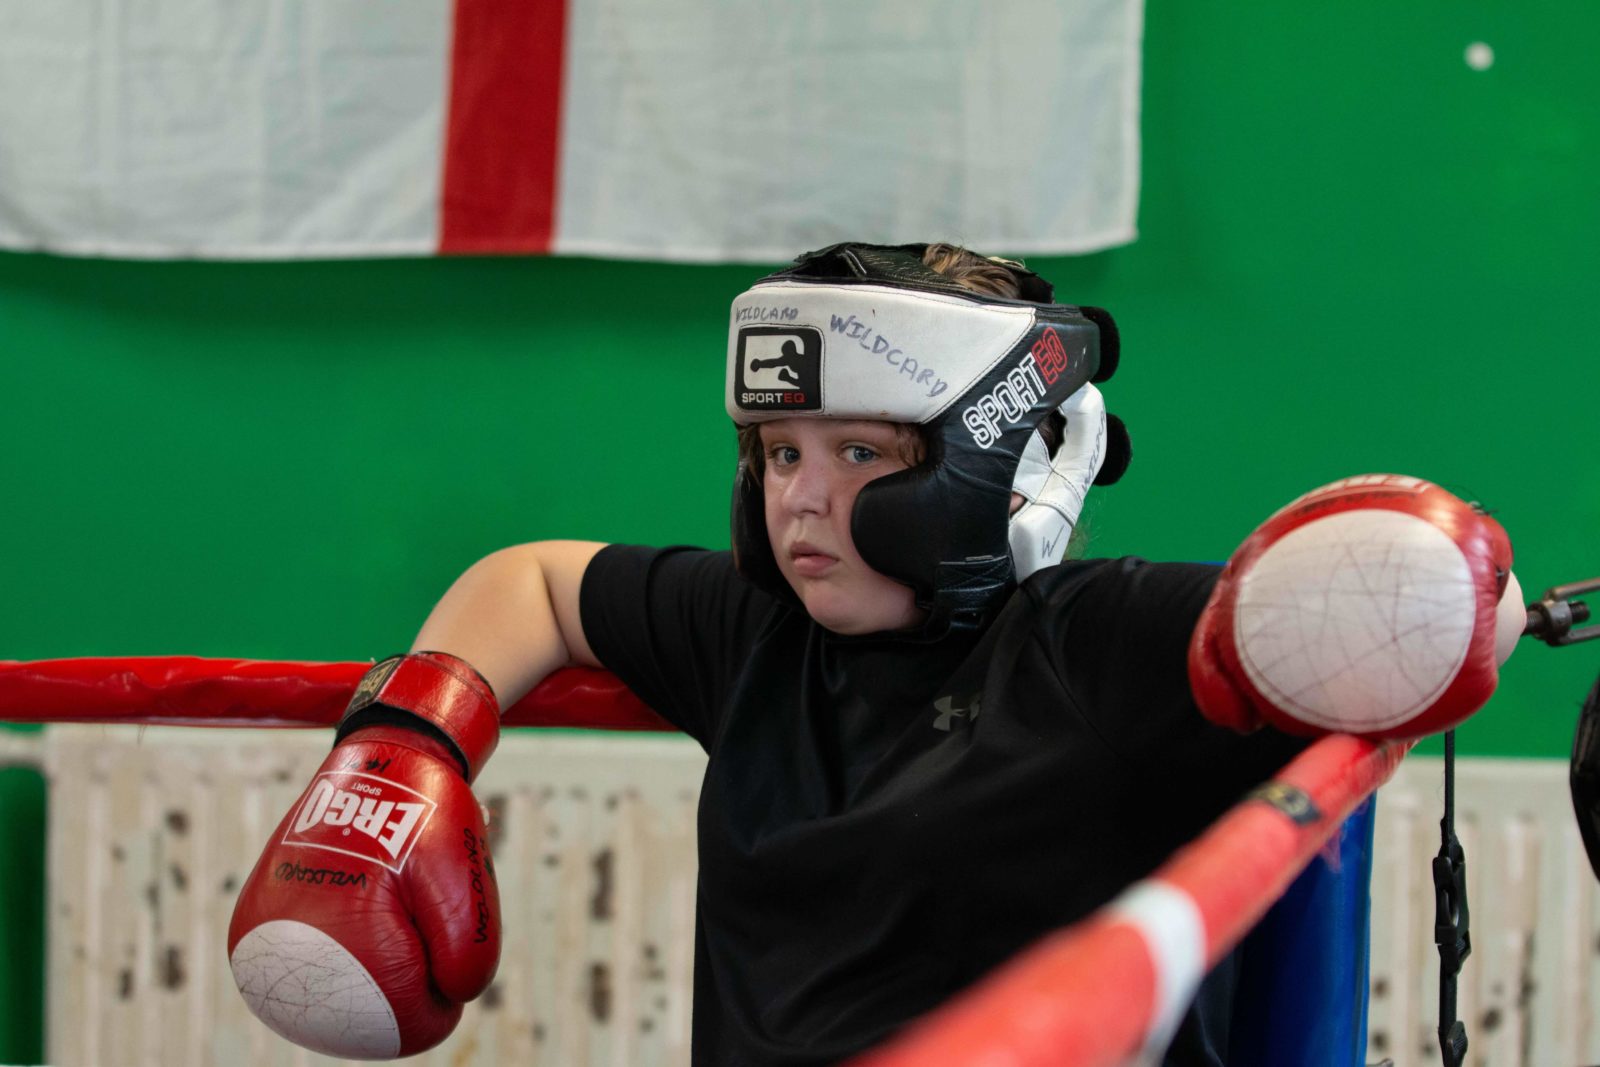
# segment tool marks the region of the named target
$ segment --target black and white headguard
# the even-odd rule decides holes
[[[972,292],[922,263],[925,245],[887,246],[845,243],[800,256],[795,265],[764,278],[734,300],[731,312],[725,407],[740,425],[798,416],[885,420],[923,426],[929,448],[920,464],[865,484],[855,502],[850,526],[856,549],[871,568],[913,588],[918,606],[929,612],[928,635],[981,626],[999,609],[1016,583],[1060,559],[1090,483],[1107,484],[1121,475],[1130,454],[1121,421],[1108,417],[1093,384],[1111,377],[1118,359],[1117,329],[1105,310],[1053,303],[1053,286],[1016,263],[994,260],[1014,275],[1023,299],[1012,300]],[[732,540],[737,568],[746,579],[790,600],[795,599],[773,556],[765,522],[763,485],[757,471],[742,465],[735,479]],[[1066,420],[1061,442],[1051,456],[1037,430],[1057,410]],[[1013,491],[1026,498],[1018,514],[1007,517]]]

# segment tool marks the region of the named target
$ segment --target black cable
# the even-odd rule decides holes
[[[1462,1067],[1468,1044],[1464,1025],[1457,1017],[1457,998],[1458,978],[1463,962],[1471,953],[1468,906],[1466,894],[1463,850],[1454,830],[1454,781],[1455,731],[1445,732],[1444,780],[1445,784],[1444,811],[1441,821],[1441,848],[1432,865],[1436,904],[1435,939],[1440,955],[1440,1006],[1438,1034],[1444,1067]]]

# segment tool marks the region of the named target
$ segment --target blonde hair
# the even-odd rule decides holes
[[[1020,298],[1020,288],[1007,263],[983,256],[958,245],[940,242],[928,245],[922,257],[925,265],[972,291],[988,295],[1011,299]]]

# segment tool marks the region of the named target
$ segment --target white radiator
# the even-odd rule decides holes
[[[1577,832],[1567,784],[1567,763],[1547,760],[1457,760],[1456,830],[1465,850],[1472,951],[1461,972],[1457,1013],[1469,1032],[1468,1064],[1474,1067],[1567,1067],[1600,1062],[1600,894]],[[1379,795],[1373,878],[1372,976],[1369,1006],[1369,1060],[1392,1057],[1398,1067],[1441,1063],[1437,1040],[1439,960],[1433,941],[1434,901],[1430,862],[1439,849],[1443,799],[1442,760],[1408,757]]]
[[[59,727],[46,731],[42,758],[50,789],[48,1055],[58,1067],[208,1067],[219,1064],[324,1064],[338,1062],[291,1046],[253,1019],[235,990],[226,960],[225,932],[237,889],[270,832],[328,751],[327,732],[151,729]],[[489,809],[507,940],[497,979],[444,1044],[406,1064],[668,1067],[688,1062],[695,881],[694,818],[704,756],[685,738],[516,734],[506,736],[476,790]]]
[[[57,727],[0,747],[0,758],[38,760],[50,782],[49,1057],[57,1067],[332,1063],[280,1040],[249,1016],[227,970],[224,938],[234,895],[270,830],[327,752],[325,732]],[[685,738],[516,733],[506,736],[477,789],[490,808],[507,938],[499,976],[447,1043],[408,1064],[674,1067],[687,1063],[694,909],[694,811],[704,756]],[[1458,830],[1466,848],[1474,951],[1464,970],[1459,1005],[1471,1039],[1470,1063],[1498,1067],[1539,1067],[1599,1062],[1600,897],[1573,825],[1563,762],[1468,760],[1458,765]],[[1399,1067],[1436,1063],[1437,972],[1429,859],[1439,849],[1440,761],[1410,757],[1380,795],[1375,862],[1369,1060],[1391,1056]]]

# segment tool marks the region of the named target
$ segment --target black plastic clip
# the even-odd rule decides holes
[[[1452,835],[1451,839],[1432,860],[1432,870],[1435,889],[1435,942],[1440,951],[1442,975],[1453,976],[1459,974],[1464,960],[1471,955],[1468,902],[1466,894],[1464,853],[1460,844]]]
[[[1436,902],[1435,939],[1440,955],[1440,991],[1441,1011],[1438,1035],[1441,1043],[1441,1058],[1446,1067],[1460,1067],[1464,1064],[1468,1043],[1464,1025],[1456,1016],[1457,981],[1463,962],[1471,953],[1468,906],[1466,895],[1464,853],[1447,816],[1444,825],[1446,840],[1432,863]]]
[[[1539,601],[1527,606],[1527,622],[1522,635],[1532,636],[1554,647],[1600,638],[1600,624],[1585,626],[1581,625],[1590,620],[1591,612],[1587,603],[1576,598],[1584,594],[1600,591],[1600,577],[1550,588]]]

